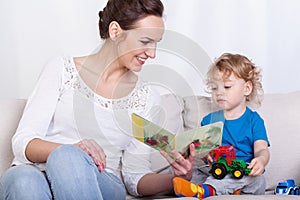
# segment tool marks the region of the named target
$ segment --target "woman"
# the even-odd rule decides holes
[[[155,174],[150,170],[149,150],[131,136],[131,128],[130,113],[136,113],[153,120],[159,116],[153,114],[153,108],[160,103],[159,96],[151,87],[139,80],[135,73],[139,71],[147,59],[155,57],[156,45],[163,35],[164,25],[162,18],[163,12],[163,4],[158,0],[109,0],[105,8],[99,12],[100,19],[99,24],[100,36],[104,41],[100,50],[96,54],[80,57],[63,56],[53,60],[46,65],[33,92],[29,98],[22,118],[13,140],[13,149],[15,156],[12,167],[1,177],[0,199],[125,199],[126,194],[125,186],[129,193],[136,196],[149,195],[172,190],[172,177],[180,176],[190,180],[195,148],[191,145],[191,156],[185,160],[179,153],[174,152],[177,162],[162,152],[173,168],[173,174]],[[119,171],[121,171],[125,187],[119,176]]]

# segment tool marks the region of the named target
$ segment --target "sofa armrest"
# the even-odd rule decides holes
[[[13,100],[9,99],[11,100],[6,99],[8,100],[0,100],[0,132],[1,136],[0,143],[0,150],[1,154],[0,159],[0,177],[4,171],[10,166],[13,158],[11,139],[15,132],[18,126],[19,121],[22,115],[26,102],[27,101],[23,99]]]

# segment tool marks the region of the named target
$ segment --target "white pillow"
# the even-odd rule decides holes
[[[203,117],[211,112],[218,110],[215,104],[214,105],[210,97],[200,96],[189,96],[183,98],[184,104],[183,121],[184,119],[184,127],[186,130],[195,128],[200,126],[201,121]]]

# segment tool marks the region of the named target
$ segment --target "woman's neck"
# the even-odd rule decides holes
[[[102,46],[100,50],[96,53],[92,55],[88,56],[88,58],[87,67],[91,69],[97,73],[99,75],[101,75],[101,79],[106,80],[113,79],[117,79],[121,76],[128,71],[125,67],[120,65],[118,55],[117,48],[116,44],[108,39],[107,39]]]
[[[96,53],[91,55],[74,59],[77,68],[79,72],[81,77],[87,85],[91,88],[98,94],[104,97],[109,98],[119,98],[125,96],[132,91],[136,83],[137,79],[134,73],[130,71],[125,67],[120,65],[117,54],[116,48],[112,42],[107,40],[103,45],[100,50]]]

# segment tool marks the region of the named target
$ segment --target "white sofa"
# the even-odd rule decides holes
[[[266,94],[263,101],[262,106],[256,109],[260,114],[264,118],[271,146],[270,147],[271,158],[266,170],[265,175],[267,184],[266,191],[266,195],[255,196],[251,195],[235,196],[220,196],[210,197],[206,199],[295,199],[299,199],[300,196],[284,196],[274,195],[274,190],[278,182],[288,179],[294,179],[297,185],[300,186],[300,150],[299,146],[300,138],[300,91],[283,94]],[[211,111],[213,107],[209,98],[200,96],[192,96],[183,98],[179,97],[174,98],[174,95],[163,95],[164,108],[168,119],[166,126],[173,130],[179,130],[188,129],[197,126],[204,115]],[[0,100],[0,156],[0,175],[8,168],[13,158],[11,144],[11,138],[14,133],[26,102],[25,100]],[[162,159],[160,155],[155,153],[153,156],[153,169],[159,169],[165,166],[166,162]],[[155,199],[161,197],[149,197],[146,199]],[[134,199],[129,195],[127,199]],[[179,198],[182,199],[194,199],[192,198]],[[164,197],[170,199],[174,197]]]

